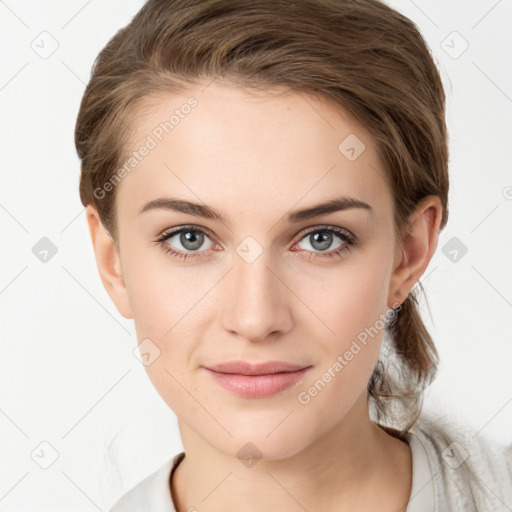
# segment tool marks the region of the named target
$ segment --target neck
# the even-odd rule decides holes
[[[412,479],[412,463],[410,450],[407,444],[388,434],[369,419],[366,395],[362,395],[342,422],[300,451],[284,458],[274,459],[263,457],[252,464],[245,464],[238,458],[217,450],[184,423],[178,422],[186,456],[174,472],[172,483],[172,494],[178,512],[206,509],[210,511],[243,510],[247,512],[266,510],[321,510],[325,512],[348,509],[353,511],[375,509],[384,510],[383,504],[389,504],[389,509],[405,510],[410,494]]]

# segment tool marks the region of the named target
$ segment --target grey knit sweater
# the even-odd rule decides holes
[[[443,420],[438,417],[423,414],[410,430],[419,437],[427,453],[434,486],[435,512],[512,512],[512,428],[510,443],[504,447],[491,441],[470,428],[449,420]]]

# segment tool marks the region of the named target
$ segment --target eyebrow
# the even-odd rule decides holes
[[[220,211],[215,208],[206,205],[179,199],[171,198],[158,198],[147,203],[140,209],[139,214],[153,210],[165,209],[192,215],[218,221],[229,225],[229,219]],[[373,214],[374,212],[370,205],[355,198],[347,197],[340,197],[310,207],[290,212],[286,215],[285,221],[288,223],[295,223],[336,212],[354,208],[359,208],[364,209]]]

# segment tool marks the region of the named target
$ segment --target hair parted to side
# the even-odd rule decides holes
[[[440,230],[446,225],[448,214],[448,144],[445,120],[445,96],[441,78],[426,43],[413,22],[378,0],[149,0],[127,26],[118,31],[97,57],[81,103],[75,130],[75,143],[81,163],[80,196],[84,206],[91,204],[98,210],[103,224],[113,239],[117,239],[115,207],[116,188],[101,198],[94,192],[105,184],[122,163],[139,100],[162,93],[180,91],[202,79],[217,79],[243,87],[264,90],[282,86],[293,92],[315,95],[342,109],[371,133],[379,151],[394,200],[394,220],[397,239],[401,239],[409,217],[420,199],[429,195],[439,196],[443,209]],[[368,386],[368,399],[377,423],[392,422],[402,434],[415,422],[421,411],[423,392],[437,373],[438,353],[421,318],[415,288],[397,310],[397,315],[386,329],[390,349],[382,352]]]

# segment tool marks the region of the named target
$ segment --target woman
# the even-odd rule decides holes
[[[507,510],[512,508],[512,448],[503,454],[483,440],[421,414],[422,395],[436,374],[438,354],[419,314],[415,287],[431,260],[448,217],[448,152],[443,84],[424,40],[411,21],[377,0],[285,0],[149,0],[128,26],[119,31],[98,56],[77,119],[75,140],[82,167],[80,187],[102,282],[121,315],[134,320],[142,361],[155,388],[177,417],[184,450],[119,499],[110,511],[152,510],[319,510],[384,511]]]

